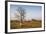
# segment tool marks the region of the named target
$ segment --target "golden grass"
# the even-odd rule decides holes
[[[14,29],[26,28],[40,28],[42,23],[41,23],[40,19],[39,21],[37,20],[33,20],[31,21],[24,21],[24,22],[20,24],[20,22],[18,21],[11,21],[10,25],[11,27],[9,28]]]

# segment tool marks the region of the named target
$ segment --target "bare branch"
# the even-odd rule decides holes
[[[17,18],[19,18],[21,21],[22,23],[25,17],[25,13],[26,15],[25,9],[21,7],[18,7],[17,12],[20,14],[15,14]]]

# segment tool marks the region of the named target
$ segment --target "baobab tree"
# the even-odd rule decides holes
[[[26,14],[25,9],[21,7],[18,7],[16,10],[18,12],[15,14],[18,19],[20,19],[20,24],[22,24],[25,17],[25,14]],[[18,14],[17,14],[18,13]]]

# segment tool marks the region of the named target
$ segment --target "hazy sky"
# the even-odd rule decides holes
[[[17,11],[15,10],[19,7],[21,7],[25,9],[26,15],[25,19],[28,19],[26,20],[31,19],[41,19],[42,17],[42,7],[40,6],[35,6],[31,5],[33,6],[29,5],[31,6],[27,5],[12,5],[11,3],[10,8],[10,13],[11,19],[15,19],[15,14]]]

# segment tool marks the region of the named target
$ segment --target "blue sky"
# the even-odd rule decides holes
[[[12,5],[11,3],[10,8],[10,13],[11,19],[14,19],[15,17],[16,9],[19,7],[21,7],[25,9],[26,14],[25,19],[40,19],[41,21],[42,15],[42,7],[40,6],[28,5]]]

